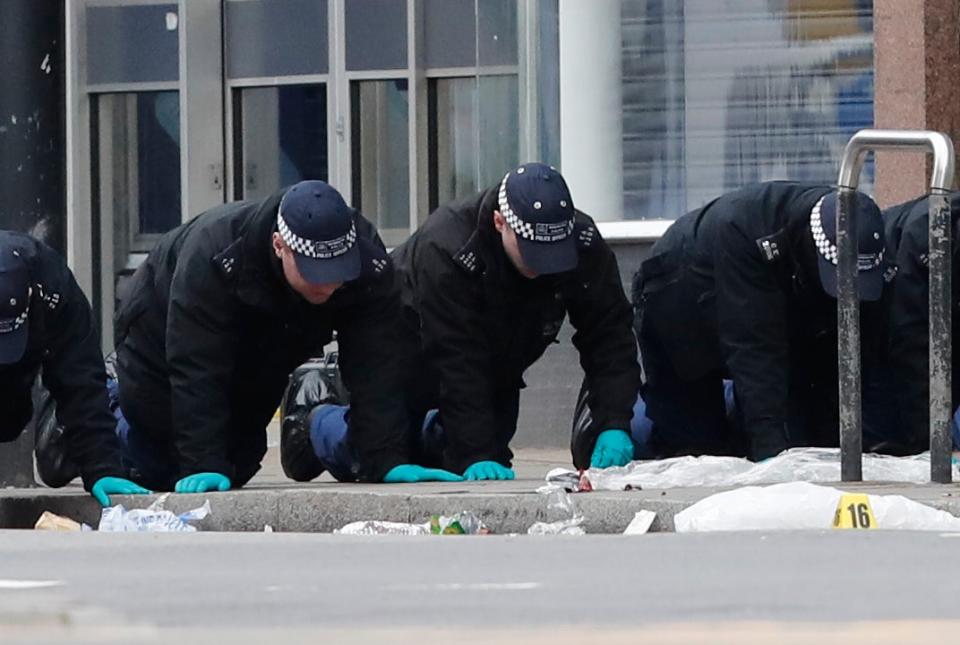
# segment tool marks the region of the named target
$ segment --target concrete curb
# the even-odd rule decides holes
[[[263,487],[201,495],[170,495],[165,507],[177,513],[201,506],[206,498],[210,500],[213,513],[196,526],[205,531],[260,532],[267,525],[281,532],[330,532],[352,521],[375,520],[423,523],[434,513],[450,515],[463,510],[473,510],[496,534],[525,533],[532,523],[547,520],[547,499],[531,489],[542,482],[500,482],[496,484],[472,485],[465,491],[461,485],[314,485],[301,488]],[[665,532],[674,531],[673,519],[675,514],[705,497],[727,489],[709,488],[580,493],[572,497],[585,518],[584,528],[588,533],[607,534],[621,533],[639,510],[653,511],[658,515],[650,531]],[[76,490],[15,489],[0,492],[0,528],[30,529],[44,510],[95,526],[99,523],[100,507],[92,498]],[[900,494],[960,517],[960,489],[956,486],[919,485],[915,486],[871,483],[837,486],[851,491],[878,494]],[[145,508],[158,496],[115,497],[114,502],[130,508]]]
[[[205,499],[211,500],[211,515],[196,525],[204,531],[263,531],[266,524],[282,532],[330,532],[350,522],[375,519],[399,522],[426,522],[432,513],[450,515],[463,510],[473,510],[496,534],[523,533],[535,522],[547,520],[546,498],[533,492],[496,494],[463,492],[412,494],[360,491],[292,489],[288,490],[251,490],[202,495],[176,495],[169,498],[164,507],[175,512],[182,512],[202,505]],[[673,531],[673,515],[691,504],[693,500],[653,499],[627,492],[623,493],[595,493],[573,496],[585,519],[583,527],[589,533],[621,533],[640,509],[657,512],[652,531]],[[0,494],[0,528],[31,529],[44,510],[95,526],[99,523],[100,506],[85,494],[67,494],[44,491],[22,495]],[[145,508],[158,496],[116,497],[113,501],[129,508]]]

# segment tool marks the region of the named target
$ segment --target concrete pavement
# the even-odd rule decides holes
[[[955,591],[960,569],[960,534],[893,532],[859,533],[833,532],[513,538],[504,536],[436,537],[199,534],[195,535],[65,534],[0,531],[0,629],[4,643],[73,642],[356,642],[701,643],[885,643],[954,638],[960,624]]]

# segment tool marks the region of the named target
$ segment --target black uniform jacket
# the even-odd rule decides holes
[[[928,449],[929,445],[929,287],[928,261],[929,243],[928,238],[929,204],[925,196],[886,209],[883,213],[888,246],[894,250],[898,269],[897,277],[893,280],[890,310],[890,360],[896,377],[901,419],[906,425],[911,448],[915,451]],[[953,339],[958,338],[957,332],[960,327],[960,277],[958,273],[960,257],[960,245],[957,238],[957,224],[960,219],[960,192],[950,195],[954,235],[952,251],[952,273]],[[957,378],[957,350],[953,352],[953,407],[960,399],[960,385]]]
[[[492,221],[497,202],[497,187],[459,202],[439,208],[406,243],[393,252],[401,282],[405,312],[423,351],[416,383],[429,390],[440,410],[447,441],[443,463],[454,472],[460,472],[473,463],[487,459],[509,465],[512,455],[507,444],[517,427],[519,389],[525,386],[521,375],[556,339],[566,314],[577,331],[573,337],[590,390],[595,432],[608,428],[628,429],[639,386],[639,372],[629,304],[625,296],[616,259],[588,216],[577,211],[575,229],[579,247],[578,268],[567,273],[530,279],[522,277],[509,261]]]
[[[400,378],[401,352],[397,351],[399,298],[391,262],[374,227],[358,213],[354,214],[364,260],[360,278],[343,286],[324,305],[312,306],[289,287],[271,245],[282,190],[258,203],[249,201],[217,206],[165,235],[134,275],[130,296],[119,310],[115,321],[121,406],[135,431],[149,433],[180,466],[180,476],[209,471],[224,473],[240,486],[255,473],[266,449],[265,429],[277,408],[292,369],[318,353],[336,330],[342,376],[351,394],[351,442],[365,470],[358,477],[377,481],[392,467],[405,461],[406,418]]]
[[[791,361],[803,360],[806,347],[819,347],[836,353],[836,302],[823,291],[819,281],[815,248],[810,238],[809,215],[813,206],[832,187],[784,182],[770,182],[751,185],[725,195],[679,218],[656,244],[634,279],[634,301],[643,317],[643,302],[670,288],[676,305],[669,314],[639,324],[649,325],[659,346],[649,354],[667,355],[679,379],[695,379],[717,370],[733,380],[752,458],[759,459],[774,455],[788,447],[787,419]],[[864,356],[879,340],[883,332],[865,333]],[[862,314],[870,330],[879,328],[880,323]],[[641,336],[641,359],[647,365],[645,342]],[[835,358],[826,377],[836,379]],[[836,394],[823,405],[836,407]]]
[[[28,235],[4,231],[5,243],[19,252],[26,263],[31,285],[31,299],[28,317],[28,344],[23,358],[14,365],[0,366],[0,386],[4,399],[0,405],[0,434],[11,440],[21,432],[32,417],[31,388],[39,372],[56,405],[56,419],[64,429],[68,454],[78,467],[87,490],[99,479],[106,476],[124,477],[120,456],[120,446],[115,434],[115,420],[108,407],[105,369],[98,332],[89,303],[63,259],[56,251]]]

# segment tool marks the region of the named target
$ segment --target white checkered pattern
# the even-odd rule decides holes
[[[10,320],[4,321],[0,321],[0,334],[9,333],[16,331],[25,324],[28,318],[28,313],[29,309],[27,309],[10,322]]]
[[[836,245],[831,242],[824,231],[821,219],[821,206],[826,196],[823,196],[815,205],[811,211],[810,218],[810,226],[812,237],[818,252],[823,258],[834,265],[838,265],[838,251]],[[882,248],[879,254],[861,254],[858,259],[858,271],[864,271],[870,270],[882,264],[884,253]]]
[[[524,239],[531,241],[548,241],[538,238],[535,231],[535,223],[527,222],[521,219],[514,211],[511,207],[508,201],[507,196],[506,186],[510,173],[507,173],[501,183],[498,196],[499,208],[501,213],[513,231]],[[572,217],[567,224],[566,237],[573,233],[575,220]],[[538,210],[542,207],[542,203],[538,201],[534,203],[534,208]],[[561,201],[561,207],[566,207],[566,201]],[[516,172],[520,173],[525,169],[521,168]]]
[[[301,237],[292,232],[287,225],[281,213],[278,213],[278,230],[285,243],[297,254],[316,259],[328,259],[341,256],[349,251],[355,245],[357,234],[355,223],[351,223],[351,227],[346,235],[330,240],[310,240]]]

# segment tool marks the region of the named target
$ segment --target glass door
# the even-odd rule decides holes
[[[68,217],[69,259],[100,320],[105,351],[112,349],[112,315],[123,296],[127,280],[162,234],[224,199],[221,0],[158,1],[140,0],[73,0],[68,3],[68,135]]]

